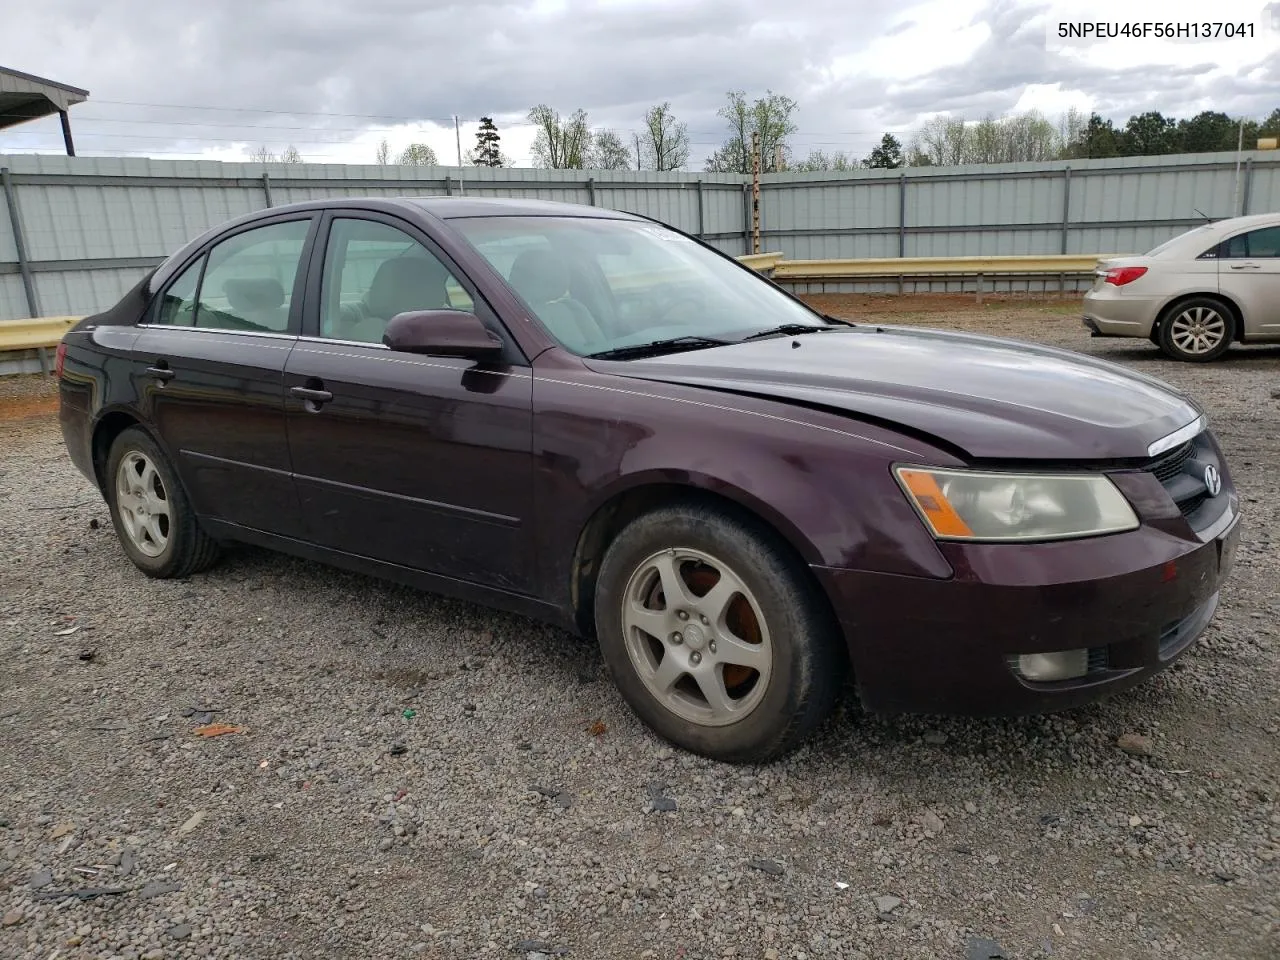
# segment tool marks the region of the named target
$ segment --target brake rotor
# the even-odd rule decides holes
[[[726,611],[726,625],[733,634],[751,644],[760,644],[763,640],[757,617],[744,596],[736,595]],[[704,563],[681,569],[681,577],[697,597],[705,596],[719,582],[720,573]],[[723,676],[726,689],[730,694],[748,683],[757,673],[753,668],[736,664],[724,664]]]

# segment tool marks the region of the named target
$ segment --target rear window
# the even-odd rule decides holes
[[[1157,256],[1166,251],[1173,246],[1198,235],[1205,234],[1211,231],[1213,224],[1204,224],[1169,239],[1155,247],[1147,252],[1146,256]]]

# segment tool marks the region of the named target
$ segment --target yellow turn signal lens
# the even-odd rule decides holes
[[[948,537],[973,537],[973,532],[947,500],[933,475],[922,471],[904,469],[899,471],[899,475],[910,493],[917,506],[931,525],[936,535]]]

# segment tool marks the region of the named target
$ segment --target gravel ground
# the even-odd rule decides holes
[[[1169,364],[1144,344],[1086,339],[1070,305],[844,298],[822,306],[871,319],[998,332],[1100,354],[1189,387],[1206,402],[1244,494],[1248,526],[1216,623],[1177,667],[1138,691],[1068,715],[1005,721],[864,717],[850,701],[808,748],[769,768],[730,768],[673,751],[644,731],[606,681],[595,649],[531,622],[258,551],[238,549],[212,571],[185,582],[150,582],[124,560],[97,492],[70,467],[38,381],[6,382],[0,399],[0,958],[502,957],[697,958],[1273,958],[1280,954],[1280,689],[1276,537],[1280,499],[1265,484],[1280,474],[1278,348],[1236,351],[1212,367]],[[221,737],[197,737],[194,729],[212,721],[239,728]]]

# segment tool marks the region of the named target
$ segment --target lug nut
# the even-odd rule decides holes
[[[683,635],[679,632],[674,632],[671,636],[671,641],[676,644],[680,644],[683,640]]]
[[[704,615],[700,615],[700,619],[701,623],[705,625],[709,625],[709,619]]]
[[[689,619],[689,615],[687,611],[681,610],[677,613],[677,618],[683,621]]]
[[[690,660],[692,664],[696,666],[700,663],[702,659],[701,654],[695,651],[690,656]]]
[[[714,640],[709,643],[709,650],[712,654],[716,653],[716,644]]]

